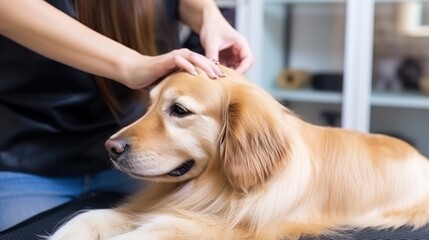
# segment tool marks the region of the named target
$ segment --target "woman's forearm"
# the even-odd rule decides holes
[[[198,33],[200,32],[203,23],[207,22],[216,21],[227,21],[223,17],[217,5],[214,0],[180,0],[179,10],[179,14],[182,21],[190,27],[194,31]]]
[[[127,68],[128,62],[135,58],[141,58],[140,54],[96,32],[80,23],[42,0],[0,0],[0,33],[14,41],[42,55],[65,64],[87,72],[116,80],[127,85],[128,75]]]

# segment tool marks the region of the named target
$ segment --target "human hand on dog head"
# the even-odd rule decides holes
[[[191,51],[188,49],[183,48],[181,49],[177,49],[161,55],[155,56],[146,56],[138,54],[134,57],[127,60],[128,61],[127,76],[123,83],[130,88],[135,89],[147,88],[147,87],[152,86],[165,76],[179,69],[183,69],[190,74],[194,75],[198,75],[196,68],[200,69],[207,74],[210,78],[214,79],[225,76],[216,63],[202,55]]]

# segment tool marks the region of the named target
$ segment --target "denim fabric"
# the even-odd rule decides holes
[[[136,191],[144,186],[144,182],[133,179],[127,175],[116,170],[109,170],[98,174],[72,177],[47,177],[28,174],[15,172],[0,172],[0,231],[4,230],[32,216],[67,202],[84,194],[92,192],[108,192],[128,194]]]

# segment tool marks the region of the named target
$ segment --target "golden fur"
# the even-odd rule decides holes
[[[407,225],[417,228],[426,225],[429,220],[429,161],[415,149],[401,140],[382,135],[361,133],[342,129],[316,126],[302,120],[260,88],[232,70],[223,67],[227,77],[213,81],[200,71],[197,77],[183,72],[173,73],[151,91],[152,103],[146,115],[111,137],[111,141],[124,140],[130,146],[120,161],[114,161],[117,167],[133,176],[153,182],[146,190],[129,198],[127,202],[114,209],[94,210],[78,215],[55,233],[50,239],[126,239],[175,240],[186,239],[259,240],[296,239],[303,235],[333,234],[340,229],[369,227],[386,228]],[[167,173],[189,159],[195,160],[194,166],[186,173],[180,176],[172,176]],[[177,104],[187,110],[185,116],[177,116]]]

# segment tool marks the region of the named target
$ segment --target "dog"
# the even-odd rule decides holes
[[[313,125],[305,121],[277,101],[264,90],[233,70],[222,66],[227,76],[214,81],[201,71],[195,76],[180,71],[167,77],[150,91],[151,103],[146,114],[140,119],[116,133],[105,143],[114,166],[134,177],[151,182],[149,186],[112,209],[91,210],[74,217],[51,236],[51,240],[77,239],[81,240],[98,239],[121,240],[133,239],[146,240],[216,239],[229,240],[261,240],[298,239],[303,236],[335,235],[345,229],[374,228],[397,228],[403,226],[418,228],[426,225],[429,220],[429,162],[424,156],[404,141],[388,136]]]

